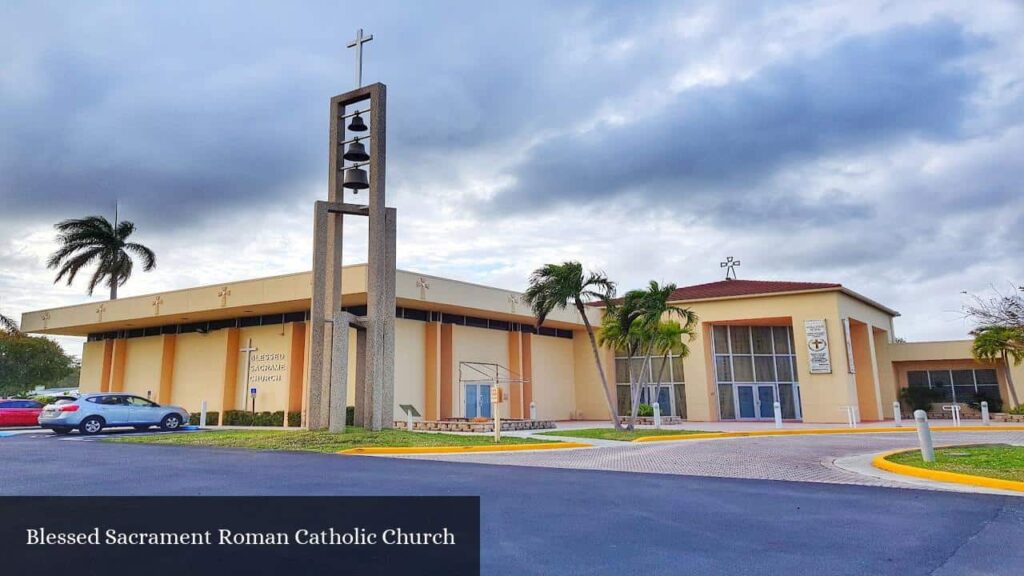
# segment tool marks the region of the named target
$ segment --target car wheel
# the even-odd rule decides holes
[[[53,432],[58,435],[66,435],[70,433],[70,429],[68,428],[55,428],[54,427]]]
[[[167,431],[171,431],[179,429],[182,423],[182,419],[179,415],[175,414],[170,414],[163,418],[160,425],[163,430]]]
[[[100,432],[104,425],[103,419],[95,416],[91,416],[82,421],[79,426],[80,433],[87,435],[94,435]]]

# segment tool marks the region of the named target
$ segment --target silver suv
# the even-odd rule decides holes
[[[162,406],[141,397],[120,393],[94,393],[83,395],[73,401],[59,401],[44,408],[39,417],[38,422],[41,427],[53,430],[56,434],[66,434],[76,427],[83,435],[93,435],[108,427],[133,427],[139,430],[144,430],[154,426],[159,426],[164,430],[177,430],[189,422],[189,413],[182,408],[175,406]]]

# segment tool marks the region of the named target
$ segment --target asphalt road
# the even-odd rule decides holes
[[[161,446],[124,445],[33,436],[0,437],[0,495],[480,495],[482,504],[482,574],[755,574],[820,575],[1019,574],[1024,559],[1024,498],[831,484],[490,465],[401,459]]]

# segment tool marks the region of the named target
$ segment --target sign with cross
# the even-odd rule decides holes
[[[356,34],[356,38],[347,44],[347,48],[355,48],[356,52],[357,65],[356,66],[357,88],[362,87],[362,70],[363,48],[363,44],[373,40],[373,35],[365,36],[363,34],[363,29],[359,28]]]
[[[830,358],[828,338],[826,323],[824,319],[820,320],[805,320],[805,333],[808,353],[809,371],[813,374],[830,374],[832,370]]]
[[[733,279],[733,280],[737,279],[736,275],[735,268],[741,265],[741,262],[739,260],[735,260],[733,256],[728,256],[724,262],[720,262],[720,268],[726,268],[726,274],[725,279],[728,280]]]

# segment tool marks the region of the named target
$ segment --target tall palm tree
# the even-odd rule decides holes
[[[102,216],[91,216],[86,218],[65,220],[56,225],[59,247],[50,257],[47,267],[59,270],[54,283],[66,278],[67,285],[71,285],[78,272],[94,263],[96,268],[89,282],[88,292],[91,296],[95,288],[102,283],[110,288],[110,300],[116,299],[118,287],[125,284],[133,272],[132,254],[141,260],[145,271],[151,271],[156,265],[156,256],[147,246],[126,241],[136,228],[132,222],[126,221],[112,223]]]
[[[20,336],[21,332],[17,323],[15,320],[0,313],[0,334],[6,334],[14,336]]]
[[[1010,364],[1011,358],[1014,365],[1019,365],[1024,359],[1024,329],[1016,327],[998,326],[984,326],[973,331],[974,339],[972,350],[973,355],[980,360],[993,361],[998,359],[1002,360],[1004,372],[1013,406],[1018,406],[1019,402],[1014,385]]]
[[[563,309],[571,305],[575,307],[581,316],[591,345],[605,398],[615,427],[621,429],[615,400],[609,388],[600,353],[593,328],[586,313],[586,304],[595,301],[609,301],[614,295],[616,285],[602,273],[593,272],[585,273],[581,264],[575,261],[570,261],[560,264],[547,264],[531,273],[529,286],[524,294],[524,300],[530,306],[537,320],[537,327],[541,326],[548,315],[555,309]]]

